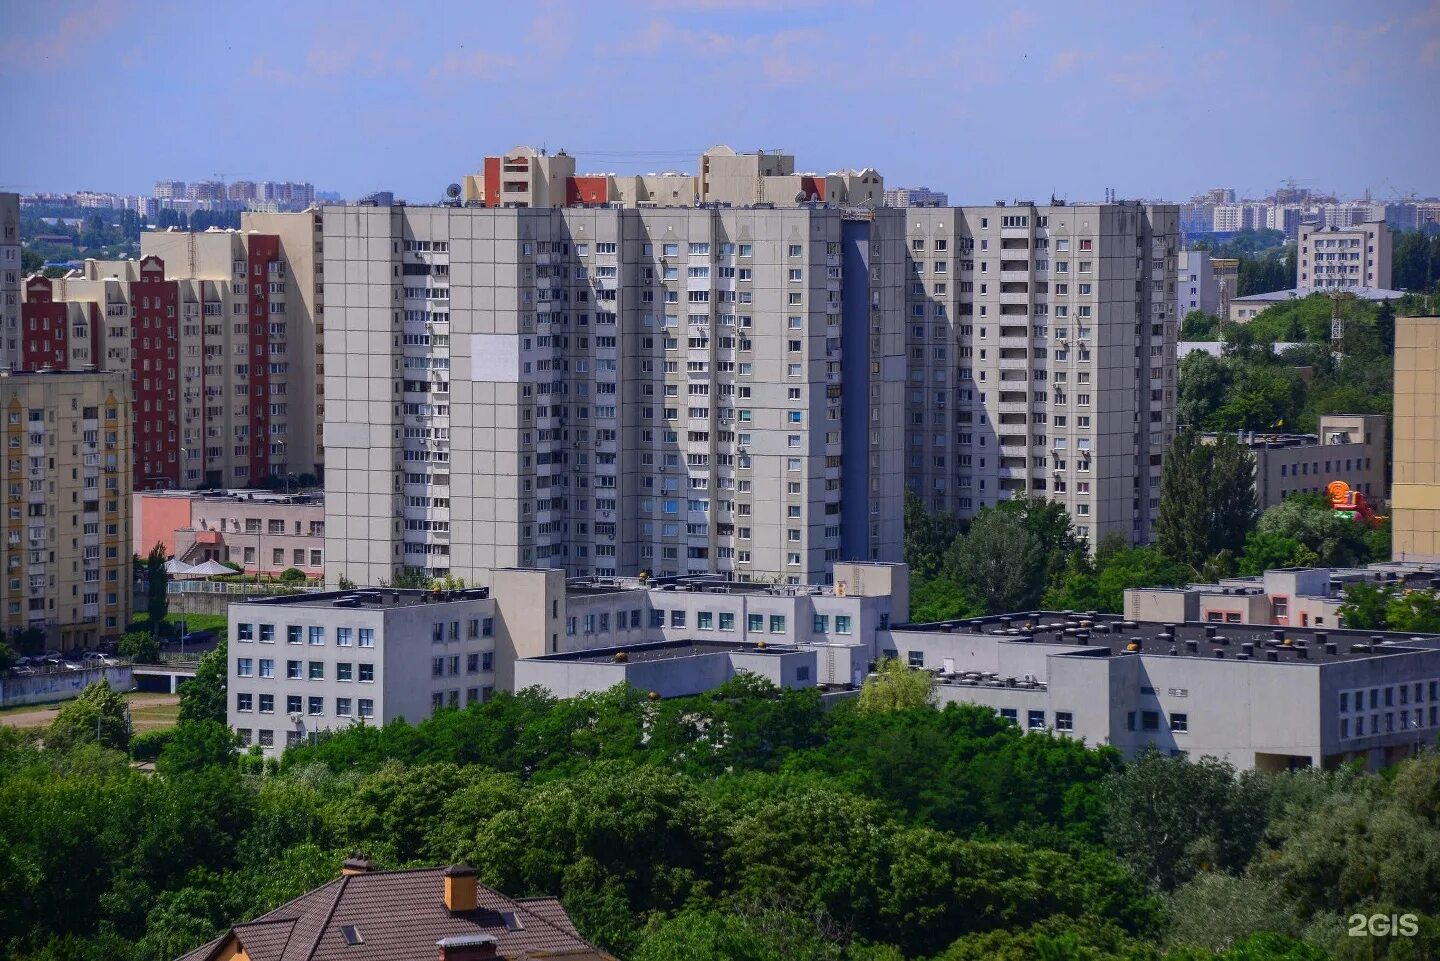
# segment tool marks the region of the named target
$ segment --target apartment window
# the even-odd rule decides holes
[[[350,717],[352,713],[352,699],[348,697],[337,697],[335,703],[335,712],[338,717]]]
[[[771,634],[784,633],[786,628],[786,619],[784,615],[770,615],[769,620],[769,629]]]
[[[298,660],[287,660],[287,679],[300,679],[303,677],[302,666],[302,662]]]
[[[253,695],[248,693],[237,693],[236,698],[236,711],[247,713],[253,711]]]
[[[1017,709],[1011,708],[1000,708],[999,713],[1002,720],[1014,725],[1018,726],[1018,713]]]
[[[713,612],[697,612],[697,629],[705,630],[709,630],[713,629]]]
[[[253,660],[247,657],[237,658],[236,667],[236,674],[240,677],[248,677],[253,676]]]
[[[731,612],[720,612],[718,620],[719,630],[726,631],[733,631],[735,615]]]
[[[301,712],[303,708],[303,698],[299,695],[288,695],[286,698],[286,708],[287,712],[292,714]]]
[[[325,675],[325,667],[324,662],[318,661],[310,661],[308,664],[308,675],[310,680],[323,680]]]
[[[1027,713],[1027,727],[1032,730],[1044,729],[1045,725],[1045,711],[1041,710],[1029,710]]]
[[[295,625],[291,625],[286,628],[287,643],[292,644],[298,644],[302,643],[302,630],[301,626]]]
[[[338,662],[336,665],[336,680],[344,682],[352,681],[353,677],[353,665],[349,662]]]
[[[1159,729],[1159,713],[1154,711],[1144,711],[1142,714],[1142,729],[1148,731],[1155,731]]]
[[[237,626],[237,641],[254,641],[254,625],[249,623],[239,623]]]
[[[836,633],[843,635],[847,635],[851,633],[851,629],[852,619],[850,615],[836,615],[835,619]]]
[[[828,632],[829,628],[829,616],[822,614],[815,614],[813,620],[813,632],[822,633]]]
[[[274,643],[275,639],[275,624],[259,624],[259,639],[261,643]]]
[[[923,651],[912,650],[907,653],[907,662],[910,667],[915,668],[920,668],[924,667],[925,657]]]
[[[309,645],[323,646],[325,642],[325,630],[323,626],[310,626],[308,632]]]
[[[358,709],[357,714],[361,719],[374,717],[373,699],[361,698],[358,701]]]
[[[358,679],[360,683],[373,683],[374,679],[374,668],[373,664],[367,663],[361,663],[359,666],[359,675]]]
[[[374,647],[374,630],[371,628],[362,628],[358,629],[359,648]]]
[[[259,676],[262,678],[274,678],[275,664],[274,659],[268,658],[261,658],[259,661]]]
[[[265,713],[269,714],[274,713],[274,694],[260,694],[258,706],[260,713]]]
[[[309,696],[307,706],[307,714],[311,716],[320,716],[324,714],[323,705],[325,699],[321,696]]]
[[[1172,713],[1169,715],[1170,721],[1170,727],[1173,732],[1180,733],[1188,732],[1188,714],[1184,713]]]
[[[1055,717],[1055,729],[1060,732],[1068,732],[1073,731],[1073,713],[1057,711]]]

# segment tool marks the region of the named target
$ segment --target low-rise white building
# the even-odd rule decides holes
[[[1281,770],[1309,766],[1332,768],[1357,759],[1373,770],[1432,745],[1440,731],[1440,637],[1224,624],[1135,622],[1111,615],[1041,612],[899,627],[881,634],[889,653],[936,673],[938,701],[983,704],[1029,730],[1050,730],[1097,744],[1111,744],[1130,756],[1152,747],[1174,755],[1221,757],[1241,769]]]

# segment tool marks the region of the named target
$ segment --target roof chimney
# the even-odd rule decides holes
[[[453,865],[445,869],[442,874],[444,883],[443,896],[446,907],[452,914],[470,912],[478,908],[478,881],[476,869],[467,865]],[[494,957],[493,947],[489,955],[464,955],[464,957]],[[443,950],[441,954],[443,960],[446,956]]]
[[[347,876],[370,873],[376,870],[376,864],[362,853],[357,852],[342,863],[342,876]]]
[[[485,961],[498,958],[496,940],[493,936],[486,934],[467,935],[447,937],[437,941],[438,961]]]

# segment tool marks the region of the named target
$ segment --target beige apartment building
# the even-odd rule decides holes
[[[135,485],[139,490],[251,485],[270,477],[319,473],[323,455],[318,442],[323,405],[318,386],[323,375],[323,309],[318,214],[244,214],[241,231],[151,231],[143,234],[139,261],[87,261],[83,268],[54,280],[37,275],[25,279],[20,362],[25,369],[81,370],[92,367],[131,372],[135,391]]]
[[[834,208],[406,207],[326,207],[323,216],[327,272],[325,418],[328,579],[374,585],[404,566],[481,583],[495,567],[559,567],[576,576],[723,574],[820,584],[840,559],[898,560],[901,552],[903,332],[897,322],[907,265],[896,229]]]
[[[1392,556],[1396,561],[1440,562],[1440,380],[1435,373],[1440,369],[1440,317],[1401,317],[1396,320],[1395,350],[1393,483],[1391,490]]]
[[[1261,509],[1277,504],[1293,493],[1324,493],[1332,481],[1345,481],[1351,489],[1360,491],[1377,510],[1386,498],[1385,463],[1387,420],[1384,415],[1322,415],[1319,420],[1319,433],[1311,435],[1251,432],[1240,432],[1235,436],[1249,451],[1255,463],[1255,483],[1258,502]],[[1205,440],[1215,440],[1216,434],[1205,434]]]
[[[0,371],[0,398],[5,410],[5,453],[2,470],[6,504],[0,627],[8,634],[29,630],[43,630],[45,649],[90,649],[118,638],[130,621],[132,598],[130,566],[131,421],[130,378],[124,373]]]
[[[1317,223],[1302,223],[1298,231],[1297,270],[1296,284],[1300,289],[1325,291],[1358,288],[1390,289],[1392,260],[1392,229],[1383,221],[1358,223],[1348,227],[1327,226]]]
[[[576,174],[576,159],[562,150],[552,155],[543,149],[518,145],[505,155],[486,157],[481,170],[463,178],[462,195],[466,205],[490,207],[556,207],[616,204],[627,207],[691,206],[697,204],[748,205],[762,203],[790,206],[800,203],[819,202],[878,207],[884,199],[883,179],[874,169],[846,170],[825,174],[796,172],[794,156],[780,151],[739,152],[719,144],[699,155],[696,174],[669,172],[635,175],[607,173]]]
[[[1066,505],[1079,532],[1093,543],[1112,533],[1131,543],[1147,543],[1158,507],[1161,458],[1173,435],[1176,375],[1178,208],[1129,204],[1046,206],[1018,203],[985,207],[911,208],[884,219],[887,256],[903,258],[903,287],[881,293],[900,308],[906,348],[904,435],[907,483],[932,509],[954,511],[966,518],[1002,499],[1041,495]]]
[[[0,367],[7,368],[16,366],[18,356],[21,274],[21,247],[19,209],[19,197],[17,193],[0,192]]]

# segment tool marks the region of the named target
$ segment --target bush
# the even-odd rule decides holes
[[[305,573],[299,569],[294,567],[290,567],[283,571],[279,576],[280,581],[288,583],[298,583],[307,580]]]
[[[166,747],[172,742],[175,733],[174,729],[141,732],[131,737],[130,748],[132,758],[137,761],[155,761]]]
[[[122,635],[117,648],[117,653],[121,656],[140,663],[153,663],[159,661],[159,642],[149,631],[131,630]]]

